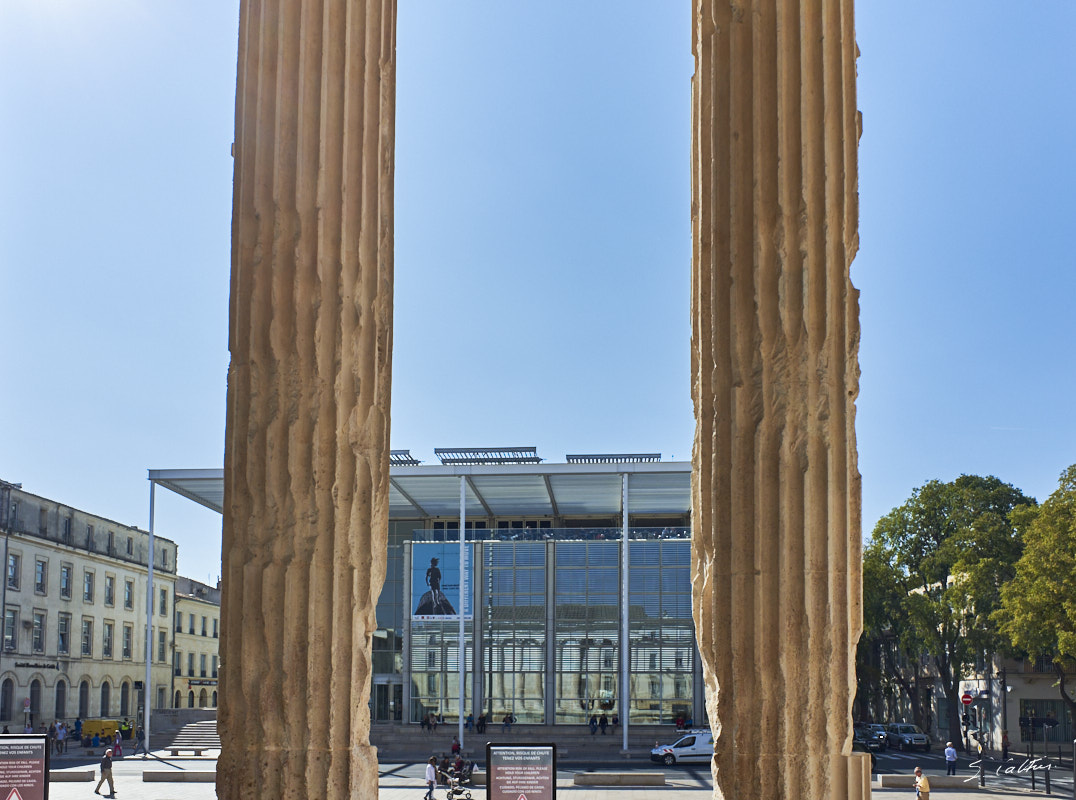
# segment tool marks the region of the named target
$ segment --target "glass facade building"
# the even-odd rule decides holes
[[[635,724],[662,724],[704,717],[691,611],[690,541],[687,527],[630,529],[627,554],[628,580],[622,581],[623,547],[621,528],[525,529],[525,536],[506,536],[491,528],[467,531],[472,570],[464,589],[471,594],[473,613],[464,623],[464,715],[485,713],[494,724],[510,713],[519,723],[582,725],[593,715],[616,715]],[[420,619],[408,614],[400,637],[407,709],[404,721],[417,722],[430,713],[456,720],[459,713],[459,619]],[[411,576],[412,546],[419,542],[452,540],[429,529],[418,529],[404,543],[403,576]],[[628,680],[623,680],[623,641],[627,630]],[[458,543],[458,525],[446,530]]]

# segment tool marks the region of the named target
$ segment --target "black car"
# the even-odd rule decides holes
[[[853,727],[854,739],[862,742],[869,751],[884,750],[887,744],[887,737],[884,726],[860,722],[856,722]]]
[[[866,752],[870,755],[871,771],[874,772],[876,767],[876,756],[869,748],[866,743],[857,737],[858,738],[854,738],[852,748],[853,752],[859,751],[862,752]]]

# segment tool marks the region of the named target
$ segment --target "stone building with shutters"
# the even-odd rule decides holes
[[[175,585],[175,641],[173,667],[172,708],[215,708],[218,703],[218,694],[220,610],[220,589],[185,577],[177,577]]]
[[[57,719],[134,717],[143,705],[142,687],[145,682],[149,532],[26,492],[20,484],[0,481],[0,532],[3,536],[4,578],[0,592],[0,617],[3,621],[0,649],[0,724],[15,732],[29,723],[35,730]],[[152,662],[150,699],[156,709],[170,706],[176,557],[176,543],[158,536],[155,541],[151,649]]]

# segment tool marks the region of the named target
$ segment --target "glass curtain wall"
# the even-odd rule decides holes
[[[481,579],[485,581],[485,593],[483,670],[485,678],[486,712],[491,725],[501,723],[506,714],[511,714],[518,723],[536,724],[545,723],[545,647],[547,635],[545,594],[547,545],[543,542],[517,541],[491,541],[483,544],[483,559]]]
[[[393,674],[402,675],[402,639],[404,627],[403,615],[407,610],[407,604],[404,599],[404,542],[410,538],[416,522],[394,520],[389,522],[387,557],[385,581],[376,606],[377,628],[374,633],[372,643],[372,661],[373,673],[380,675]]]
[[[691,604],[690,561],[690,541],[638,541],[630,541],[629,559],[630,721],[634,724],[672,724],[679,716],[686,722],[692,718],[695,643]]]
[[[593,716],[618,714],[617,688],[619,640],[619,543],[615,541],[556,542],[555,559],[555,698],[555,724],[584,724]]]
[[[442,621],[416,620],[411,624],[411,722],[419,722],[431,713],[453,723],[459,718],[459,623],[455,620]],[[465,622],[466,664],[470,664],[473,657],[473,622]],[[470,680],[465,681],[464,709],[472,707]]]

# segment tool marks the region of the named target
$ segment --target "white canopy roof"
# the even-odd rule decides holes
[[[416,519],[432,517],[459,517],[461,475],[464,479],[467,517],[492,517],[618,516],[621,512],[623,474],[629,474],[629,506],[631,515],[686,515],[690,509],[691,464],[687,462],[661,462],[653,463],[603,463],[391,466],[390,471],[390,519]],[[170,469],[149,471],[149,479],[197,503],[223,513],[223,469]]]

